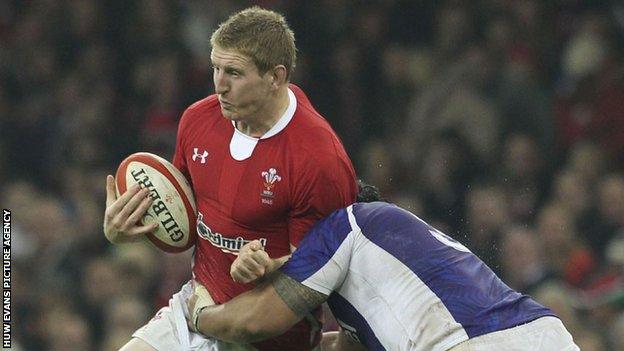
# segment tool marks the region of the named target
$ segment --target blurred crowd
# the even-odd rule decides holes
[[[299,53],[294,83],[301,86],[343,140],[361,178],[380,187],[386,199],[402,205],[468,246],[512,287],[551,307],[562,319],[583,351],[624,351],[624,5],[621,1],[539,0],[420,1],[402,0],[365,1],[343,0],[293,1],[266,0],[253,3],[283,12],[295,32]],[[232,13],[252,4],[241,0],[169,0],[105,1],[87,0],[7,0],[0,3],[0,205],[13,211],[13,350],[117,350],[190,276],[190,253],[165,255],[146,243],[117,246],[110,245],[102,234],[106,174],[114,173],[119,162],[131,152],[149,151],[171,159],[178,120],[187,105],[213,92],[209,37],[218,24]]]

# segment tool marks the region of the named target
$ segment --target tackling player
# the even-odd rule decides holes
[[[211,38],[213,74],[216,93],[190,106],[184,113],[179,125],[174,163],[186,176],[192,185],[198,208],[198,240],[194,256],[194,278],[207,287],[216,303],[224,303],[252,287],[232,280],[248,282],[245,265],[235,261],[241,248],[255,239],[267,250],[261,264],[269,271],[281,265],[313,223],[335,210],[354,202],[357,191],[354,169],[340,141],[329,125],[317,112],[301,89],[288,83],[295,65],[296,51],[293,34],[282,16],[274,12],[255,7],[238,12],[220,25]],[[184,301],[191,292],[188,284],[146,325],[135,333],[133,338],[122,350],[150,350],[209,349],[214,343],[195,333],[189,333],[186,322]],[[151,203],[146,192],[134,188],[115,200],[113,177],[107,179],[107,207],[104,225],[105,235],[113,243],[137,240],[155,227],[141,225],[139,221]],[[317,321],[309,316],[280,337],[255,345],[259,350],[309,350],[317,344],[319,337]]]
[[[207,292],[198,284],[188,304],[191,328],[204,334],[225,340],[250,342],[280,334],[326,300],[350,342],[343,338],[334,339],[327,349],[337,345],[341,349],[367,350],[478,351],[521,350],[579,350],[568,331],[552,311],[525,295],[515,292],[505,284],[478,258],[461,244],[442,233],[411,213],[391,204],[380,202],[355,204],[337,211],[314,226],[308,233],[288,262],[265,283],[223,305],[213,306]]]

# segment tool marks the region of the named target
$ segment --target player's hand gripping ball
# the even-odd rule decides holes
[[[146,234],[150,241],[164,251],[173,253],[185,251],[194,245],[197,237],[195,224],[197,215],[195,200],[191,188],[183,174],[168,161],[154,154],[141,152],[133,154],[122,161],[116,173],[117,198],[135,184],[139,184],[141,188],[147,188],[153,201],[142,219],[143,225],[158,222],[158,226],[153,232]]]

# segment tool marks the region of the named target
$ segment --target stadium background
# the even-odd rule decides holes
[[[342,138],[361,178],[379,186],[388,199],[403,205],[465,243],[512,286],[556,310],[584,351],[624,350],[624,30],[624,5],[619,1],[531,0],[431,1],[285,1],[264,1],[256,3],[283,12],[296,33],[299,54],[294,83],[300,85]],[[189,254],[165,255],[147,245],[111,246],[102,235],[105,175],[113,172],[123,156],[136,151],[149,151],[171,158],[178,118],[186,106],[212,92],[209,35],[222,19],[251,4],[244,1],[187,1],[5,0],[0,2],[0,193],[1,205],[13,209],[13,350],[117,350],[189,276]]]

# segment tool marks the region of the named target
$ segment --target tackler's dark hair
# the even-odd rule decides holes
[[[361,180],[358,180],[358,194],[355,202],[361,202],[365,203],[379,201],[383,201],[378,188],[372,185],[366,183]]]

